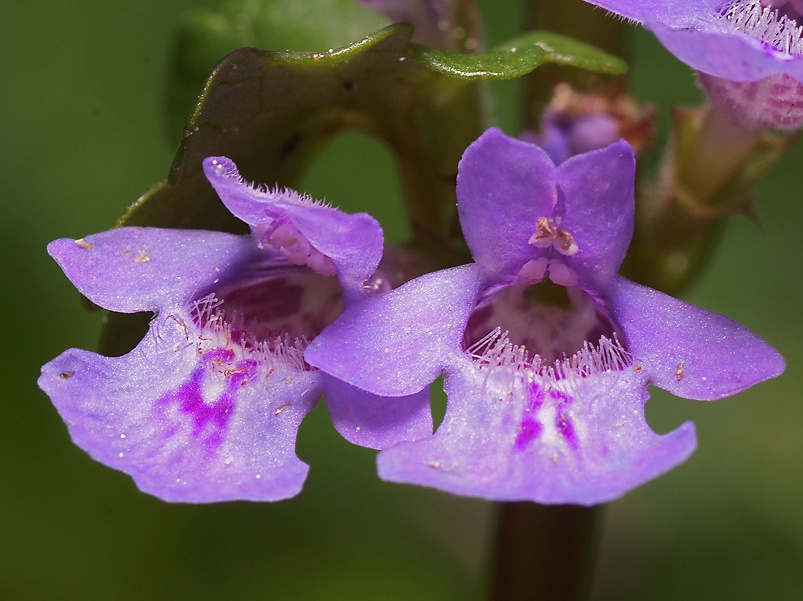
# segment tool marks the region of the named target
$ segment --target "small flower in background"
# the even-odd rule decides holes
[[[616,274],[630,240],[633,226],[634,156],[624,141],[568,159],[557,167],[542,149],[491,129],[470,146],[461,160],[457,182],[458,208],[463,231],[476,263],[425,275],[394,290],[351,307],[317,337],[304,352],[308,363],[371,393],[394,396],[417,393],[443,372],[448,401],[445,419],[433,436],[387,448],[378,455],[379,475],[386,480],[424,485],[459,494],[494,500],[591,505],[611,500],[685,461],[697,443],[691,422],[663,436],[652,433],[643,414],[650,384],[686,398],[710,400],[728,396],[784,371],[784,360],[771,346],[734,321],[629,281]]]
[[[348,215],[289,191],[258,190],[244,182],[228,158],[209,158],[203,163],[207,176],[228,208],[252,227],[251,237],[217,232],[124,227],[77,240],[60,239],[47,248],[80,292],[98,305],[117,312],[156,312],[147,335],[133,351],[122,357],[106,357],[78,349],[70,349],[43,367],[39,385],[50,397],[67,424],[74,442],[98,461],[130,474],[142,490],[168,501],[207,502],[239,499],[273,501],[297,495],[309,468],[295,456],[295,438],[301,421],[314,407],[324,391],[335,426],[349,439],[374,449],[432,433],[427,393],[394,400],[378,414],[374,397],[310,368],[303,360],[304,348],[343,308],[387,288],[376,271],[384,244],[378,223],[366,214]]]
[[[623,138],[629,143],[637,155],[652,142],[653,134],[653,123],[654,111],[650,109],[641,110],[628,94],[604,90],[594,93],[585,93],[574,90],[567,82],[555,86],[552,98],[543,113],[538,133],[524,132],[521,137],[526,141],[538,144],[557,165],[572,156],[603,147]]]
[[[481,49],[479,15],[471,0],[460,0],[456,2],[449,0],[359,0],[362,4],[383,14],[394,22],[411,22],[415,29],[413,41],[417,43],[449,50],[475,52]]]
[[[640,22],[656,36],[678,58],[699,71],[701,84],[713,102],[727,108],[756,127],[775,129],[798,129],[803,123],[803,1],[791,0],[585,0],[626,18]]]

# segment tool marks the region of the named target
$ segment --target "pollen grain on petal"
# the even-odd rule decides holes
[[[134,263],[146,263],[151,261],[151,258],[147,250],[141,248],[134,256]]]
[[[76,239],[75,241],[75,245],[81,248],[89,251],[94,250],[95,246],[91,243],[82,238],[80,239]]]

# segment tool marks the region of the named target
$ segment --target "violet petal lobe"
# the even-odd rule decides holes
[[[727,1],[715,2],[704,0],[585,0],[590,3],[633,21],[641,22],[679,59],[695,69],[713,76],[737,82],[758,80],[775,74],[788,74],[803,83],[803,55],[795,49],[800,45],[799,18],[791,20],[787,27],[778,24],[784,19],[769,18],[769,13],[760,19],[748,15],[748,11],[769,8],[771,14],[775,10],[766,4],[758,5],[750,0],[742,0],[737,11],[741,25],[737,26],[721,14],[729,5]],[[787,41],[793,45],[789,52],[783,46]],[[766,33],[771,39],[761,39]],[[776,48],[773,41],[779,42]]]
[[[591,151],[569,158],[556,169],[555,177],[563,202],[561,227],[570,232],[579,245],[578,253],[566,260],[575,266],[582,282],[592,289],[603,290],[608,281],[616,274],[628,248],[633,232],[635,159],[632,149],[625,141],[621,140],[601,149]]]
[[[688,423],[665,435],[654,434],[644,419],[643,407],[648,395],[644,376],[630,368],[546,384],[537,377],[528,380],[525,372],[479,365],[467,358],[465,364],[446,374],[447,414],[435,435],[421,441],[401,444],[381,452],[378,457],[379,476],[385,480],[428,486],[456,494],[498,501],[532,501],[541,503],[591,505],[609,501],[684,462],[696,447],[694,424]]]
[[[273,501],[291,497],[299,493],[309,468],[295,456],[295,436],[301,420],[315,405],[320,392],[320,373],[304,371],[300,350],[292,361],[292,350],[271,357],[221,341],[210,341],[208,332],[199,332],[188,314],[164,312],[152,322],[150,331],[137,348],[125,356],[109,358],[78,349],[70,349],[43,367],[38,385],[49,395],[68,427],[74,442],[98,461],[131,475],[141,490],[167,501],[196,503],[235,500]]]
[[[458,210],[463,233],[474,258],[486,277],[500,278],[505,275],[514,275],[532,257],[533,249],[528,241],[534,232],[537,218],[553,214],[557,197],[553,174],[555,166],[545,151],[536,145],[509,137],[499,130],[494,128],[488,130],[468,147],[459,163],[457,182]]]
[[[225,205],[233,214],[247,223],[256,232],[275,221],[288,220],[313,247],[333,261],[337,268],[339,279],[351,297],[355,294],[354,285],[358,285],[373,274],[381,260],[383,247],[383,234],[380,225],[373,217],[364,213],[348,214],[301,195],[292,190],[272,191],[251,184],[242,179],[234,163],[226,157],[209,157],[204,162],[205,174]]]
[[[641,22],[650,19],[658,20],[670,26],[679,27],[707,18],[711,12],[711,3],[706,0],[585,0],[589,3],[605,9],[629,20]]]
[[[782,58],[769,51],[758,41],[747,36],[736,33],[715,31],[703,33],[690,29],[677,29],[665,27],[658,23],[651,22],[646,25],[670,52],[683,62],[701,72],[732,81],[753,81],[776,74],[786,73],[799,81],[803,81],[803,56],[791,57],[787,55]]]
[[[253,244],[249,238],[220,232],[130,227],[123,227],[76,240],[66,239],[55,240],[48,245],[48,251],[81,293],[99,306],[118,312],[154,311],[166,304],[181,304],[199,292],[199,288],[210,284],[250,255]]]
[[[283,196],[280,190],[271,190],[267,187],[251,184],[242,178],[235,163],[226,157],[208,157],[203,162],[203,170],[208,180],[226,207],[234,216],[243,221],[253,228],[262,223],[276,219],[281,215],[281,211],[276,208],[275,203]],[[287,190],[288,193],[297,195],[297,193]]]
[[[283,208],[294,224],[320,252],[332,259],[338,269],[338,273],[342,286],[349,282],[361,283],[374,273],[382,257],[383,245],[383,232],[377,220],[365,213],[347,214],[333,208],[322,206],[312,207],[282,202],[278,205]]]
[[[650,376],[652,383],[680,397],[701,400],[713,400],[734,394],[783,372],[785,364],[780,353],[751,331],[727,317],[684,302],[617,276],[608,292],[613,315],[626,334],[628,349],[634,358]]]
[[[433,426],[428,387],[409,396],[397,397],[388,397],[375,395],[324,374],[326,392],[325,403],[337,431],[348,441],[361,446],[374,449],[384,449],[400,442],[419,440],[432,434]]]
[[[372,393],[385,396],[406,396],[419,392],[434,380],[453,356],[461,353],[460,347],[466,322],[476,303],[477,295],[482,285],[479,270],[472,264],[425,275],[385,294],[367,300],[347,309],[307,347],[305,358],[308,363],[343,381]]]

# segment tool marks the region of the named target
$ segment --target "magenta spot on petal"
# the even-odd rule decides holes
[[[516,450],[520,452],[525,450],[533,440],[541,434],[543,427],[541,423],[532,416],[541,408],[545,397],[544,392],[534,381],[530,386],[528,392],[528,403],[522,421],[519,433],[514,444]]]
[[[234,359],[234,352],[232,349],[224,348],[215,348],[215,349],[208,351],[204,354],[204,359],[206,363],[212,363],[217,364],[228,363]]]
[[[572,450],[577,450],[579,443],[576,432],[570,418],[562,408],[559,407],[556,418],[556,426],[559,432],[568,443]]]
[[[238,388],[246,383],[256,370],[256,362],[249,360],[236,364],[232,363],[233,353],[230,349],[216,349],[203,356],[203,365],[196,368],[188,380],[180,385],[175,392],[167,395],[158,401],[158,405],[166,405],[177,402],[181,412],[189,416],[192,422],[192,436],[204,444],[208,451],[216,449],[223,441],[230,419],[236,408],[235,396]],[[204,398],[203,382],[205,377],[222,377],[226,379],[226,387],[219,397],[213,401]],[[168,432],[168,436],[176,435],[177,427]]]
[[[190,381],[180,387],[177,393],[181,411],[191,416],[193,423],[193,436],[198,437],[212,424],[214,429],[208,436],[205,442],[208,447],[217,447],[222,442],[223,432],[227,425],[229,416],[234,407],[233,401],[230,397],[230,393],[226,393],[213,404],[205,404],[202,394],[198,377],[194,377]],[[193,375],[198,376],[200,371]]]
[[[541,434],[543,428],[541,423],[528,415],[525,415],[519,432],[515,441],[515,450],[520,452],[525,450],[533,440]]]
[[[567,404],[572,403],[574,399],[566,393],[562,391],[553,388],[549,392],[550,397],[557,400]]]
[[[528,405],[526,411],[534,413],[540,409],[543,403],[545,397],[544,392],[535,382],[532,382],[529,387],[528,394]]]

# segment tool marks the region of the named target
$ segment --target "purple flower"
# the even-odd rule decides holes
[[[650,384],[687,398],[709,400],[725,397],[783,372],[783,358],[760,338],[728,318],[688,304],[622,278],[616,274],[630,240],[633,226],[634,157],[629,146],[621,141],[555,165],[542,149],[490,129],[467,149],[459,166],[457,189],[459,216],[475,263],[426,275],[347,310],[306,349],[307,362],[370,393],[390,396],[416,393],[443,373],[448,402],[445,418],[435,434],[419,441],[400,443],[378,454],[379,475],[386,480],[429,486],[458,494],[505,501],[519,500],[590,505],[610,500],[682,463],[696,447],[695,432],[690,422],[663,436],[653,433],[643,417]]]
[[[210,158],[203,163],[206,175],[228,208],[252,227],[251,237],[218,232],[125,227],[77,240],[63,239],[52,242],[47,249],[78,289],[94,303],[116,312],[152,311],[156,314],[144,339],[127,356],[107,357],[79,349],[70,349],[43,367],[39,385],[51,398],[69,428],[73,441],[98,461],[131,475],[142,490],[168,501],[207,502],[239,499],[270,501],[292,497],[300,491],[309,467],[295,456],[295,438],[300,423],[324,393],[336,427],[349,439],[365,446],[379,448],[432,433],[426,393],[393,400],[378,414],[376,398],[307,366],[302,356],[307,343],[346,307],[385,288],[376,270],[384,244],[378,223],[366,214],[348,215],[292,192],[256,189],[242,181],[234,165],[226,158]]]
[[[558,164],[575,155],[606,146],[621,137],[618,124],[614,118],[605,114],[597,114],[567,117],[551,112],[544,115],[540,125],[540,131],[535,135],[523,135],[524,140],[539,144],[549,155],[552,160]]]
[[[632,20],[642,22],[677,57],[701,73],[701,83],[713,101],[727,106],[741,117],[758,126],[781,129],[793,129],[803,124],[803,1],[799,0],[585,0]]]
[[[593,93],[578,92],[566,83],[555,85],[552,99],[544,110],[537,133],[523,132],[521,139],[538,144],[557,165],[572,156],[604,147],[620,139],[626,139],[637,154],[650,143],[652,136],[652,111],[639,109],[635,102],[626,94],[603,90]]]
[[[442,46],[444,42],[445,31],[447,24],[448,8],[444,0],[359,0],[361,4],[371,8],[383,14],[395,22],[411,22],[415,28],[414,40],[419,43],[435,46]]]
[[[360,3],[381,13],[394,22],[411,22],[414,27],[413,42],[450,50],[457,50],[462,47],[471,52],[480,50],[480,43],[475,34],[479,28],[478,16],[472,2],[463,0],[456,8],[451,0],[359,0]],[[463,17],[468,17],[467,22],[457,23],[457,11],[461,11]],[[465,26],[470,25],[471,31],[466,31]]]

